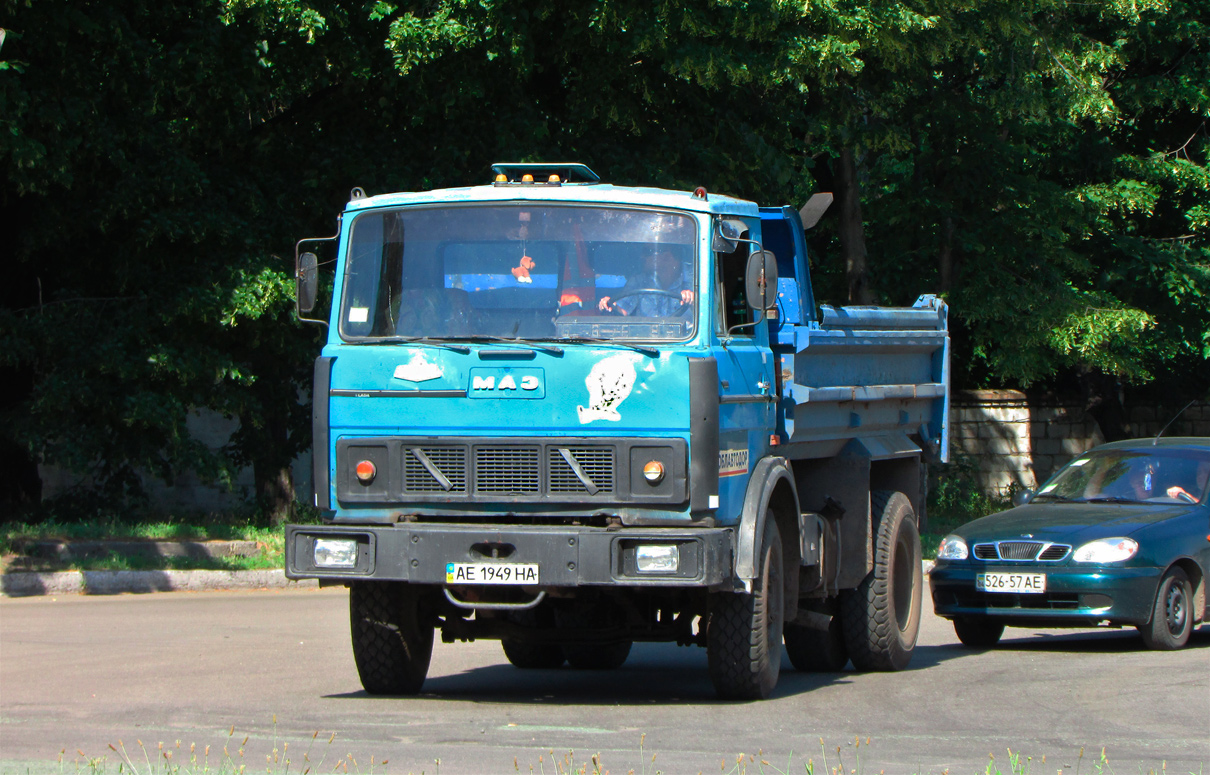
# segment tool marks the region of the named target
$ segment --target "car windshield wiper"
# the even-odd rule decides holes
[[[557,341],[565,342],[588,343],[610,345],[627,348],[641,353],[653,358],[659,358],[659,352],[657,349],[627,342],[604,338],[592,337],[570,336],[572,337],[560,337]]]
[[[1134,504],[1147,503],[1147,501],[1116,496],[1101,496],[1103,497],[1086,498],[1081,502],[1092,503],[1127,503]]]
[[[427,337],[388,336],[386,337],[368,337],[351,340],[353,343],[373,345],[396,344],[402,343],[407,344],[417,344],[443,348],[464,354],[469,353],[471,349],[467,346]]]
[[[518,338],[489,335],[449,337],[453,340],[475,342],[495,342],[511,344],[519,347],[536,349],[552,354],[559,355],[563,354],[563,348],[553,345],[544,344],[531,340],[522,340]]]
[[[1061,502],[1077,502],[1069,497],[1053,493],[1040,493],[1033,496],[1030,500],[1031,503],[1043,499],[1043,498],[1050,499]]]

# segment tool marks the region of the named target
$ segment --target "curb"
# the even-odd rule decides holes
[[[11,573],[0,577],[0,593],[7,597],[76,594],[103,595],[107,594],[285,588],[317,588],[319,583],[315,579],[292,580],[285,577],[283,569],[274,570],[224,571],[195,570],[189,571],[74,571],[47,573],[27,572]],[[934,562],[926,559],[921,565],[925,575],[931,572]]]
[[[99,571],[72,571],[45,573],[33,572],[13,572],[0,577],[0,593],[7,597],[76,594],[103,595],[107,594],[285,588],[318,588],[317,580],[287,580],[282,569],[240,571],[202,570]]]

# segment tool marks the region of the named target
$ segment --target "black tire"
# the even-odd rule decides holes
[[[353,654],[362,685],[369,694],[405,695],[418,693],[427,675],[433,647],[433,624],[423,618],[420,608],[422,592],[416,587],[396,582],[354,582],[350,588],[350,614]]]
[[[892,671],[905,669],[910,662],[919,632],[923,583],[920,540],[911,505],[904,493],[890,491],[872,491],[871,510],[877,530],[874,549],[874,566],[857,588],[841,592],[841,617],[847,648],[855,668],[864,671]]]
[[[572,668],[582,670],[611,670],[619,668],[627,659],[632,647],[632,641],[623,641],[614,643],[585,645],[580,644],[563,647],[563,654]]]
[[[565,660],[562,648],[554,644],[534,643],[503,638],[501,643],[505,656],[512,665],[520,669],[555,669],[561,667]],[[506,616],[507,620],[519,626],[535,629],[553,629],[555,625],[554,611],[545,602],[534,608],[510,612]]]
[[[520,669],[556,669],[563,665],[565,658],[562,648],[557,645],[539,644],[534,644],[504,639],[501,644],[506,657],[511,664]]]
[[[616,602],[601,596],[585,594],[562,606],[555,608],[554,621],[559,628],[583,631],[590,631],[596,629],[616,630],[625,625],[625,614]],[[561,646],[561,651],[571,668],[582,670],[613,670],[621,666],[627,659],[632,647],[632,640],[607,642],[583,642]]]
[[[1005,628],[1003,623],[983,618],[970,617],[953,619],[953,624],[957,637],[964,646],[975,649],[986,649],[994,647],[1000,640]]]
[[[843,670],[849,659],[842,626],[839,617],[835,616],[829,618],[829,624],[826,630],[795,624],[785,624],[784,637],[786,651],[792,664],[797,670],[805,672],[837,672]]]
[[[779,676],[784,616],[784,589],[781,542],[773,513],[767,512],[761,540],[760,562],[752,593],[719,593],[712,595],[707,630],[708,669],[718,695],[725,699],[763,699],[768,697],[776,685]]]
[[[1159,585],[1150,621],[1138,628],[1146,646],[1155,650],[1175,650],[1184,647],[1188,641],[1193,628],[1193,599],[1192,586],[1186,573],[1180,567],[1172,567],[1163,576]]]

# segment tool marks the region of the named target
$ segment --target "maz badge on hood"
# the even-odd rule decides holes
[[[415,353],[409,362],[397,366],[393,375],[395,379],[413,382],[422,382],[440,378],[444,373],[440,366],[428,360],[424,353]]]
[[[526,398],[535,399],[544,397],[544,383],[543,368],[471,368],[470,373],[470,384],[466,395],[471,398]]]

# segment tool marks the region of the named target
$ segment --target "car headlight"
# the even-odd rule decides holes
[[[968,548],[966,542],[960,537],[956,535],[947,535],[941,542],[937,554],[937,559],[942,560],[963,560],[968,558],[969,554]]]
[[[1079,547],[1073,554],[1073,561],[1084,563],[1110,563],[1124,561],[1134,556],[1138,549],[1138,543],[1131,538],[1115,537],[1091,541]]]

